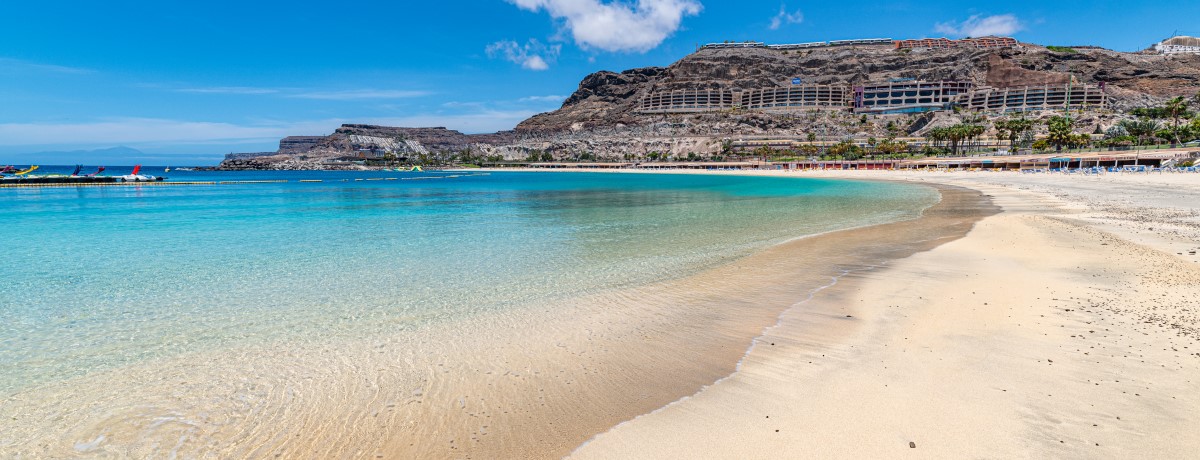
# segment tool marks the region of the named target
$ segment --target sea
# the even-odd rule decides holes
[[[120,376],[125,368],[144,369],[228,350],[311,343],[326,346],[363,337],[385,337],[399,341],[424,328],[469,323],[473,317],[524,314],[530,305],[551,305],[577,297],[622,291],[711,269],[787,241],[833,231],[915,218],[940,198],[934,189],[909,184],[786,177],[585,172],[385,171],[359,172],[307,171],[233,172],[165,170],[156,166],[141,171],[194,185],[143,185],[0,189],[0,242],[0,401],[34,395],[46,387],[62,388],[97,374]],[[20,439],[1,446],[20,452]],[[109,168],[108,174],[124,174],[129,168]]]

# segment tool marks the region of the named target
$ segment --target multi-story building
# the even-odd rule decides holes
[[[975,38],[967,38],[956,41],[963,46],[981,49],[1012,48],[1018,46],[1018,41],[1010,37],[987,36]]]
[[[707,44],[702,47],[704,49],[730,49],[753,48],[765,48],[768,46],[761,42],[728,42],[724,43],[713,43]]]
[[[783,44],[767,45],[766,48],[777,50],[792,50],[805,49],[818,48],[830,46],[828,42],[808,42],[810,43]]]
[[[707,44],[701,47],[701,49],[732,49],[755,48],[764,48],[776,50],[789,50],[806,49],[837,46],[862,46],[885,45],[893,43],[893,39],[889,38],[873,38],[871,39],[858,39],[826,41],[804,43],[767,45],[761,42],[736,42],[714,43]]]
[[[832,46],[845,46],[868,45],[886,45],[893,41],[889,38],[875,38],[873,39],[862,39],[840,40],[835,40],[827,42]]]
[[[948,49],[954,47],[954,42],[945,38],[925,38],[923,39],[915,39],[897,40],[893,42],[895,49]]]
[[[640,99],[636,110],[643,113],[691,113],[708,112],[732,109],[739,100],[733,91],[727,90],[677,90],[673,91],[657,91],[649,93]]]
[[[955,107],[985,112],[1006,112],[1100,108],[1109,104],[1103,85],[1065,84],[1000,88],[976,87],[965,81],[921,81],[897,79],[889,82],[861,86],[804,84],[738,91],[726,90],[679,90],[650,92],[639,99],[635,110],[645,114],[668,113],[699,113],[738,109],[765,112],[791,112],[811,110],[850,110],[855,113],[876,114],[916,113],[951,109]]]
[[[843,85],[830,85],[807,84],[773,88],[743,91],[740,96],[740,106],[745,109],[752,110],[775,111],[790,111],[829,108],[843,109],[848,106],[850,100],[847,87]]]
[[[1009,37],[987,36],[986,37],[970,38],[966,38],[958,40],[951,40],[944,38],[931,38],[919,39],[897,40],[892,43],[896,49],[946,49],[958,47],[981,49],[988,49],[1009,48],[1016,47],[1019,43],[1014,39]]]
[[[887,83],[862,86],[854,88],[853,108],[856,113],[913,113],[948,109],[959,100],[959,95],[971,90],[972,83],[959,81],[928,82],[924,81],[897,81]]]
[[[965,94],[958,103],[965,109],[992,112],[1016,112],[1045,110],[1080,109],[1104,107],[1107,103],[1107,96],[1102,87],[1079,84],[1059,84],[1055,85],[1030,86],[1003,88],[979,87]]]
[[[1165,40],[1154,45],[1153,48],[1160,54],[1200,54],[1200,38],[1184,36],[1177,36]]]

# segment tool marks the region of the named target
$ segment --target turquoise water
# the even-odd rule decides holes
[[[430,321],[455,321],[485,312],[502,312],[545,300],[621,288],[689,274],[789,239],[838,229],[913,217],[938,199],[934,190],[911,185],[766,177],[576,173],[460,173],[265,172],[217,173],[172,171],[171,180],[288,180],[269,184],[20,189],[0,189],[5,211],[0,236],[5,251],[0,260],[0,397],[28,387],[149,360],[242,345],[293,340],[335,340],[372,334],[397,334]],[[425,180],[367,181],[387,177]],[[322,183],[298,183],[299,179],[321,179]]]

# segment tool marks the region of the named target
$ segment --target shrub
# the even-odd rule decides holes
[[[1069,47],[1057,46],[1046,46],[1047,50],[1058,53],[1075,54],[1079,52],[1074,49]]]

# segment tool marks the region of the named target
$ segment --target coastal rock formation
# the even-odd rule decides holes
[[[407,128],[357,124],[345,124],[335,130],[333,134],[326,136],[290,136],[281,140],[278,151],[252,154],[229,154],[220,165],[220,169],[362,169],[355,161],[370,159],[404,159],[423,156],[434,156],[450,152],[490,150],[493,145],[507,143],[516,136],[510,132],[487,134],[469,135],[442,127],[424,128]]]
[[[588,76],[560,110],[533,117],[517,126],[517,132],[558,132],[574,129],[632,124],[655,118],[631,113],[637,98],[652,91],[728,89],[738,91],[757,88],[785,87],[795,77],[807,84],[840,84],[859,85],[896,79],[971,81],[978,86],[1006,87],[1074,83],[1105,86],[1116,91],[1111,99],[1112,107],[1119,110],[1148,105],[1176,96],[1190,96],[1200,90],[1200,56],[1187,55],[1167,56],[1115,52],[1094,47],[1059,53],[1040,46],[1027,44],[1015,49],[985,50],[963,48],[914,50],[897,50],[884,46],[830,47],[793,52],[761,48],[727,49],[702,49],[665,68],[634,69],[620,74],[601,72]]]
[[[886,45],[832,46],[800,50],[784,50],[763,48],[701,49],[666,67],[648,67],[617,72],[603,71],[586,76],[558,110],[533,116],[517,125],[513,131],[490,134],[466,134],[444,128],[405,128],[352,124],[343,125],[328,136],[296,136],[285,138],[275,154],[231,155],[220,167],[232,169],[293,168],[356,168],[355,161],[375,159],[444,158],[463,153],[478,157],[514,160],[537,159],[641,159],[655,154],[675,157],[716,155],[728,150],[729,140],[777,137],[832,139],[882,137],[895,133],[918,136],[930,128],[958,123],[974,114],[949,110],[924,114],[862,115],[843,110],[764,112],[733,109],[703,113],[638,113],[639,100],[652,92],[683,90],[739,91],[788,87],[795,78],[806,84],[857,86],[894,80],[967,81],[978,87],[1009,87],[1074,84],[1104,87],[1109,106],[1089,109],[1077,116],[1078,126],[1112,127],[1129,109],[1159,104],[1172,97],[1200,93],[1200,55],[1161,55],[1144,52],[1126,53],[1091,47],[1061,48],[1024,44],[1015,48],[981,49],[958,47],[943,49],[896,49]],[[1031,118],[1049,116],[1049,112],[1032,112]]]
[[[325,139],[325,136],[288,136],[280,141],[278,153],[291,154],[297,154],[306,152],[313,149],[315,146]]]

